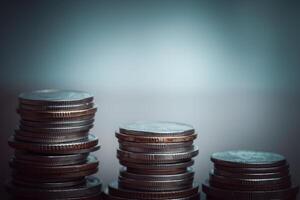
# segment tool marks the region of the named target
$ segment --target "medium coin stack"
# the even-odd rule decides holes
[[[244,200],[269,200],[273,199],[280,200],[295,200],[299,189],[299,187],[293,185],[291,179],[289,171],[289,166],[285,158],[281,155],[266,152],[246,151],[229,151],[225,152],[221,152],[215,153],[211,156],[211,160],[214,164],[214,168],[210,174],[210,178],[201,186],[208,199],[215,200],[233,199]]]
[[[7,189],[13,199],[74,200],[81,199],[88,200],[94,200],[98,199],[101,192],[101,184],[100,180],[94,177],[90,176],[98,171],[98,162],[96,157],[88,154],[99,149],[98,140],[94,135],[88,133],[93,126],[94,118],[97,109],[93,102],[93,96],[84,92],[59,90],[41,90],[20,94],[19,99],[19,106],[17,110],[21,118],[19,126],[15,133],[9,140],[9,145],[15,149],[15,153],[10,162],[10,166],[12,169],[12,180],[7,182]]]
[[[198,154],[198,148],[192,143],[196,136],[194,128],[186,124],[166,122],[137,122],[122,126],[116,134],[119,141],[119,147],[117,154],[120,164],[124,166],[120,171],[118,181],[110,184],[105,192],[105,197],[112,200],[135,199],[151,200],[166,199],[195,200],[200,198],[199,190],[199,186],[193,182],[194,173],[191,167],[194,162],[192,158]]]

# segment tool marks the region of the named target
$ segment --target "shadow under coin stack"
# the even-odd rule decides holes
[[[211,159],[214,164],[214,169],[211,171],[209,180],[202,185],[203,192],[206,193],[207,199],[216,200],[222,200],[226,199],[235,200],[275,200],[296,200],[296,198],[299,188],[298,186],[293,186],[290,175],[288,164],[283,156],[273,153],[249,151],[228,151],[224,152],[214,153],[211,157]]]
[[[95,136],[89,134],[89,130],[93,127],[94,117],[97,109],[94,105],[92,96],[84,92],[72,91],[50,90],[41,90],[33,92],[24,93],[19,96],[19,105],[18,112],[21,118],[19,128],[9,140],[9,145],[15,149],[15,154],[10,163],[13,179],[7,183],[7,189],[13,199],[72,200],[80,200],[78,199],[91,200],[98,199],[101,192],[101,182],[97,178],[90,176],[98,171],[98,162],[96,157],[88,154],[99,149],[98,140]]]
[[[117,151],[117,156],[121,165],[126,166],[121,168],[118,181],[111,183],[105,193],[105,198],[113,200],[134,199],[145,200],[166,199],[195,200],[200,198],[199,190],[199,186],[193,182],[194,177],[194,173],[191,167],[194,162],[192,158],[198,154],[198,148],[192,143],[196,136],[193,127],[184,124],[165,122],[137,122],[120,127],[119,132],[115,134],[119,141],[119,148]]]

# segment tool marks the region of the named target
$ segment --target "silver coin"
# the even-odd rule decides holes
[[[190,135],[194,134],[195,131],[193,127],[189,125],[181,123],[174,122],[158,121],[140,121],[138,122],[131,123],[123,125],[119,129],[120,133],[125,134],[148,136],[156,136],[161,135],[159,136],[176,135]]]
[[[35,105],[71,105],[90,102],[93,100],[93,96],[87,93],[82,91],[68,90],[47,89],[45,90],[39,90],[28,92],[22,93],[19,95],[19,99],[20,103],[24,104]]]
[[[198,155],[198,147],[194,146],[193,150],[185,152],[175,153],[135,153],[121,150],[117,150],[117,155],[118,159],[123,160],[124,160],[136,163],[174,163],[178,162],[187,161]]]

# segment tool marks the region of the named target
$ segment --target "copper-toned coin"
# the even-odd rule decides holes
[[[136,163],[177,163],[179,162],[188,161],[194,157],[198,154],[198,149],[195,145],[193,149],[193,150],[185,152],[175,153],[135,153],[127,151],[119,150],[117,150],[117,156],[120,160],[124,160]]]
[[[97,109],[97,107],[94,107],[92,108],[80,110],[76,110],[58,111],[36,111],[24,110],[18,109],[18,113],[20,114],[21,118],[25,120],[40,121],[47,120],[52,121],[50,120],[67,119],[71,119],[73,120],[79,117],[94,115],[96,113]]]
[[[21,104],[36,105],[75,105],[79,104],[88,103],[92,101],[93,100],[93,96],[85,92],[80,91],[68,90],[63,90],[50,89],[46,90],[40,90],[29,92],[23,93],[19,95],[19,101]]]
[[[52,144],[34,143],[27,142],[15,140],[14,137],[11,137],[8,142],[10,146],[16,149],[20,150],[24,150],[32,152],[41,153],[62,154],[83,153],[89,152],[89,150],[94,148],[98,143],[98,138],[93,135],[89,135],[88,139],[87,139],[80,141],[65,143]]]
[[[73,172],[76,173],[82,171],[93,169],[97,168],[99,163],[95,156],[89,155],[85,163],[78,164],[72,165],[54,166],[38,165],[34,165],[26,163],[18,162],[19,161],[13,159],[10,163],[10,166],[15,169],[17,170],[28,171],[34,171],[34,173],[45,174],[50,174],[54,173],[54,174],[58,172],[63,173],[69,173]]]
[[[281,155],[273,153],[266,152],[246,151],[239,150],[237,151],[219,152],[212,154],[211,159],[215,164],[226,166],[241,168],[253,167],[257,168],[274,167],[281,166],[286,164],[286,159]]]
[[[7,188],[9,193],[16,197],[38,197],[41,199],[51,199],[60,198],[77,197],[81,197],[90,196],[95,194],[99,194],[101,191],[101,186],[102,184],[99,179],[98,179],[94,177],[88,177],[86,183],[83,185],[72,187],[44,189],[38,188],[25,187],[17,186],[11,183],[8,183]]]
[[[166,191],[140,191],[124,189],[119,187],[117,182],[112,182],[114,183],[109,184],[108,189],[109,194],[113,196],[126,198],[131,199],[142,199],[144,200],[149,199],[147,200],[154,199],[173,199],[186,197],[191,196],[198,194],[198,189],[199,189],[198,185],[194,184],[193,187],[184,190]]]
[[[32,154],[27,152],[21,151],[15,151],[14,160],[15,162],[20,163],[25,163],[30,165],[47,166],[51,166],[70,165],[74,165],[86,162],[88,155],[87,153],[81,154],[58,155],[52,156],[54,155]]]
[[[118,133],[116,132],[115,134],[117,138],[121,141],[126,141],[140,143],[175,143],[192,141],[196,139],[197,138],[197,134],[188,135],[176,136],[139,136],[126,134]]]
[[[156,136],[161,135],[159,136],[178,135],[190,135],[194,134],[195,131],[193,127],[189,125],[181,123],[174,122],[156,121],[138,121],[140,122],[136,122],[123,125],[119,128],[120,133],[125,134],[135,135],[142,136]]]
[[[203,192],[207,195],[213,197],[224,199],[228,199],[239,200],[243,199],[247,200],[251,200],[276,199],[290,199],[294,198],[297,194],[299,190],[299,186],[294,186],[279,190],[274,190],[254,191],[242,191],[238,189],[239,190],[231,190],[223,189],[211,186],[208,182],[207,180],[202,186]]]

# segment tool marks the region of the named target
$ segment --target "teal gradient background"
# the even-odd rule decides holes
[[[300,183],[299,135],[300,127],[300,84],[299,76],[300,24],[299,3],[294,1],[122,1],[1,1],[0,6],[0,80],[1,96],[0,100],[1,150],[1,170],[0,177],[3,181],[9,177],[8,161],[13,151],[7,146],[7,139],[18,125],[18,117],[15,111],[18,92],[47,88],[74,89],[88,91],[94,95],[99,108],[92,133],[98,136],[103,148],[96,153],[100,161],[100,170],[97,176],[101,177],[105,184],[117,179],[119,166],[116,157],[117,140],[114,136],[114,132],[120,124],[137,120],[163,120],[184,122],[194,125],[199,135],[196,141],[200,151],[195,163],[196,180],[200,182],[205,180],[211,167],[209,157],[212,152],[234,149],[247,149],[273,151],[285,155],[289,161],[294,178]]]

